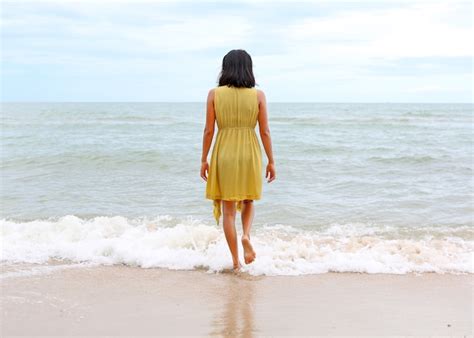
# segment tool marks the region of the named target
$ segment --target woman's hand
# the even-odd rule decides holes
[[[268,183],[272,182],[276,177],[276,173],[274,163],[268,163],[266,169],[265,179],[266,178],[268,178]]]
[[[207,181],[207,177],[209,169],[209,166],[207,161],[203,162],[201,164],[200,176],[204,179],[202,180]]]

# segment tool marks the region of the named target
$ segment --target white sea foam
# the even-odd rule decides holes
[[[61,270],[81,268],[88,267],[93,267],[101,264],[89,262],[85,262],[81,263],[71,264],[70,263],[55,265],[38,265],[40,266],[30,265],[25,266],[19,265],[10,265],[7,263],[2,264],[2,272],[0,275],[0,279],[5,279],[19,277],[26,277],[33,276],[44,275],[56,272]]]
[[[54,220],[38,220],[29,222],[1,221],[1,259],[4,264],[15,263],[46,263],[49,259],[64,260],[79,263],[112,265],[121,264],[146,268],[157,267],[173,269],[190,269],[203,268],[210,272],[218,272],[231,267],[232,263],[230,253],[222,229],[213,225],[208,225],[190,217],[178,221],[166,215],[150,219],[145,218],[129,219],[120,216],[83,219],[70,215]],[[382,234],[379,227],[361,224],[333,224],[319,230],[306,230],[282,224],[254,227],[251,238],[258,257],[251,265],[244,265],[244,270],[253,275],[295,275],[325,273],[330,271],[341,272],[383,273],[403,274],[410,272],[463,273],[474,273],[473,263],[474,241],[469,238],[457,236],[454,229],[434,228],[426,235],[396,237],[396,228],[385,227]],[[243,263],[243,253],[240,245],[239,254]],[[461,229],[465,232],[470,229]]]

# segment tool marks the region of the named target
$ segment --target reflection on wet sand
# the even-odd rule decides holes
[[[255,305],[255,283],[258,278],[254,278],[243,273],[237,274],[229,273],[225,279],[225,284],[221,295],[222,303],[218,313],[214,316],[212,328],[210,335],[240,337],[253,337],[256,333],[254,313]]]

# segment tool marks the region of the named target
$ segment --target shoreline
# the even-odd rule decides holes
[[[230,336],[297,335],[473,335],[473,274],[462,275],[429,273],[400,275],[332,272],[323,274],[294,276],[254,276],[244,273],[237,275],[231,272],[211,273],[200,270],[172,270],[157,268],[144,268],[114,265],[61,269],[45,274],[0,279],[2,290],[2,336],[23,335],[143,335]]]

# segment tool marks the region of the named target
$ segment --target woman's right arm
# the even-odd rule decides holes
[[[208,153],[213,139],[215,122],[214,96],[215,94],[214,89],[211,89],[208,94],[206,107],[206,121],[204,130],[203,135],[203,144],[202,151],[201,166],[200,175],[203,179],[203,180],[207,181],[207,176],[209,169],[209,165],[207,159]]]
[[[267,164],[265,177],[268,178],[268,184],[276,178],[275,166],[273,157],[271,136],[269,127],[268,123],[267,104],[265,95],[263,91],[258,90],[259,111],[258,116],[259,132],[268,160],[268,164]]]

